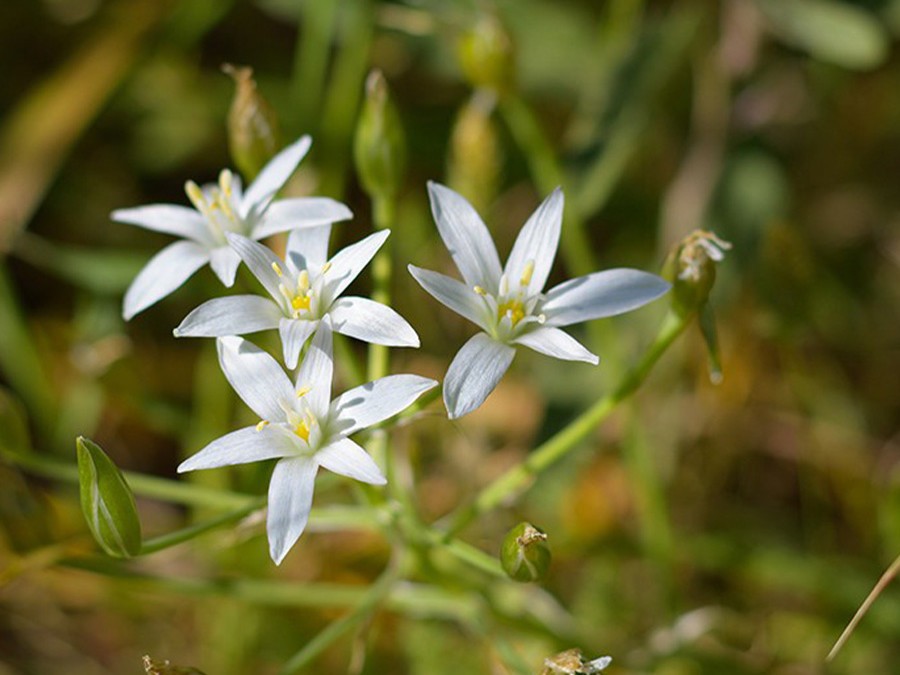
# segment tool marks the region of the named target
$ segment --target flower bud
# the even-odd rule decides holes
[[[680,316],[687,316],[702,309],[707,302],[716,277],[716,264],[724,259],[724,251],[731,249],[731,244],[719,238],[711,232],[696,230],[676,245],[670,252],[664,265],[663,276],[673,283],[671,299],[673,308]]]
[[[500,558],[502,567],[509,577],[519,582],[531,582],[543,579],[549,567],[551,559],[550,548],[546,545],[547,535],[529,523],[523,522],[516,526],[507,533],[502,545]]]
[[[612,659],[608,656],[600,657],[590,661],[585,661],[581,651],[575,648],[557,654],[544,660],[544,667],[540,675],[593,675],[602,671],[611,663]]]
[[[221,69],[233,78],[236,86],[235,93],[228,115],[227,125],[229,149],[233,162],[248,183],[252,180],[281,147],[280,133],[277,116],[268,102],[259,92],[251,68],[224,64]]]
[[[459,112],[451,137],[448,173],[448,181],[451,188],[466,196],[477,212],[485,212],[496,195],[502,161],[501,147],[492,114],[496,103],[496,96],[491,92],[479,89]]]
[[[153,661],[149,655],[143,655],[143,666],[147,675],[205,675],[200,671],[191,667],[181,667],[173,665],[168,659],[162,662]]]
[[[126,558],[139,554],[142,544],[140,524],[133,495],[121,472],[99,446],[84,437],[78,437],[76,442],[81,504],[83,513],[93,537],[105,552],[114,557]]]
[[[498,17],[492,13],[482,13],[472,28],[463,35],[458,44],[458,55],[463,73],[471,85],[476,88],[486,88],[502,95],[509,91],[514,84],[515,66],[514,46],[511,38]]]
[[[389,197],[396,194],[401,184],[405,162],[405,141],[399,115],[391,99],[386,80],[380,71],[373,70],[366,81],[366,94],[356,131],[354,143],[354,157],[356,169],[363,187],[370,196]]]

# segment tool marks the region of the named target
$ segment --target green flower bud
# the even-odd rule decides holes
[[[229,149],[233,162],[248,183],[252,180],[281,147],[281,138],[277,116],[268,102],[259,92],[251,68],[226,64],[221,67],[224,72],[232,77],[236,85],[235,94],[228,114],[227,125]]]
[[[389,198],[398,193],[402,180],[405,163],[405,140],[399,115],[391,99],[386,80],[380,71],[373,70],[366,81],[366,94],[356,131],[354,142],[354,158],[357,172],[363,187],[370,196]]]
[[[687,316],[701,310],[707,302],[716,277],[716,264],[724,259],[724,251],[731,249],[731,244],[722,240],[710,232],[698,230],[690,234],[672,249],[664,265],[663,276],[673,284],[671,298],[673,309],[681,316]]]
[[[500,558],[502,567],[509,577],[519,582],[531,582],[539,580],[544,577],[549,567],[551,559],[550,548],[546,545],[547,535],[529,523],[523,522],[511,529],[505,537],[502,545]]]
[[[495,198],[502,164],[502,153],[497,131],[492,115],[496,102],[496,96],[491,92],[479,89],[460,111],[451,137],[448,167],[448,182],[451,187],[466,197],[478,212],[484,213]]]
[[[473,87],[490,89],[500,95],[505,94],[513,87],[515,76],[515,51],[511,37],[497,16],[491,13],[484,13],[478,19],[472,28],[463,35],[458,44],[458,55],[463,73],[466,78]]]
[[[128,558],[138,554],[142,544],[140,524],[133,495],[121,472],[99,446],[84,437],[78,437],[76,441],[81,503],[83,513],[93,537],[105,552],[114,557]]]

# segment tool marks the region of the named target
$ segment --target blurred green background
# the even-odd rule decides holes
[[[279,581],[365,587],[383,566],[390,543],[375,533],[308,531],[280,569],[270,565],[259,521],[128,563],[102,562],[86,532],[72,475],[75,435],[92,436],[124,469],[171,478],[180,459],[251,418],[225,385],[210,341],[173,339],[171,327],[221,287],[208,269],[127,325],[120,319],[121,294],[146,260],[171,239],[108,220],[114,208],[157,202],[185,203],[184,180],[210,181],[229,164],[225,120],[235,86],[221,64],[249,65],[281,121],[285,142],[310,132],[315,144],[289,187],[293,193],[331,195],[351,205],[355,220],[335,227],[331,246],[357,241],[371,229],[372,209],[353,171],[351,146],[365,78],[372,67],[383,70],[403,122],[409,159],[393,234],[395,307],[419,330],[423,349],[393,352],[394,370],[440,376],[473,327],[430,300],[404,272],[407,262],[455,274],[429,216],[424,181],[450,182],[485,216],[504,258],[522,222],[557,183],[566,189],[566,230],[552,281],[618,265],[657,271],[671,245],[700,226],[733,243],[713,292],[724,378],[711,384],[704,343],[694,327],[669,351],[643,387],[578,452],[543,477],[522,499],[469,527],[465,539],[494,554],[506,530],[525,518],[547,531],[555,559],[536,607],[484,582],[420,578],[443,589],[442,601],[395,603],[323,652],[308,673],[539,673],[544,657],[570,647],[615,657],[608,673],[892,673],[900,666],[900,587],[888,586],[831,665],[823,658],[873,585],[900,552],[900,197],[900,66],[894,46],[900,30],[900,1],[750,0],[660,2],[625,0],[376,1],[372,0],[12,0],[0,4],[0,445],[0,673],[139,673],[143,654],[219,674],[272,673],[352,603],[312,608],[240,580]],[[610,389],[651,339],[666,308],[662,301],[633,314],[574,329],[603,358],[598,368],[520,353],[510,374],[479,412],[451,424],[436,407],[394,435],[393,451],[405,454],[414,472],[416,505],[429,523],[447,513]],[[269,467],[255,466],[191,476],[200,485],[263,494]],[[196,513],[160,500],[138,500],[145,533],[177,529]],[[353,502],[355,488],[330,477],[317,485],[316,505]],[[478,45],[505,46],[514,65],[499,80]],[[10,456],[48,458],[59,471],[33,470]]]

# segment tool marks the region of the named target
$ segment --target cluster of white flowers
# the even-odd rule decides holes
[[[194,209],[164,203],[114,211],[112,219],[184,238],[161,250],[138,275],[125,295],[123,314],[127,320],[169,295],[207,262],[226,287],[231,287],[242,260],[271,296],[239,295],[211,299],[193,310],[174,331],[175,336],[217,337],[219,363],[230,384],[261,421],[216,440],[179,465],[179,472],[278,458],[269,486],[267,528],[271,558],[278,564],[303,532],[309,515],[315,476],[319,466],[373,485],[386,482],[376,462],[349,436],[401,412],[438,382],[416,375],[389,375],[331,398],[333,367],[332,331],[379,345],[419,347],[417,332],[394,309],[364,297],[340,297],[384,243],[390,232],[379,231],[328,258],[328,244],[332,223],[353,217],[347,206],[327,198],[274,199],[311,146],[306,135],[274,157],[245,192],[233,172],[222,170],[217,184],[200,187],[190,180],[185,189]],[[614,269],[570,280],[543,292],[559,242],[563,202],[560,189],[548,197],[522,228],[504,269],[486,226],[464,198],[447,188],[430,182],[428,188],[437,228],[465,282],[410,265],[410,273],[428,293],[484,330],[469,340],[454,358],[445,377],[443,396],[449,417],[456,418],[476,409],[488,396],[512,362],[517,344],[557,358],[598,363],[597,357],[559,327],[635,309],[667,292],[669,284],[656,275],[629,269]],[[285,367],[296,372],[293,382],[275,358],[238,335],[278,328]],[[257,240],[290,231],[284,261]],[[309,341],[303,361],[299,356]]]

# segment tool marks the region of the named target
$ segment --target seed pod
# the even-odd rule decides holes
[[[546,544],[547,535],[529,523],[523,522],[511,529],[505,537],[502,545],[500,558],[502,567],[509,577],[519,582],[531,582],[539,580],[545,576],[551,562],[551,553],[549,548]]]
[[[373,70],[366,81],[366,95],[358,122],[354,142],[354,158],[357,172],[363,187],[370,196],[389,198],[398,192],[401,184],[405,165],[405,140],[399,115],[391,99],[386,80],[380,71]]]
[[[126,558],[136,555],[140,552],[142,541],[140,524],[133,495],[121,472],[99,446],[84,437],[78,437],[76,441],[81,506],[89,528],[94,538],[104,551],[113,557]]]
[[[279,124],[275,112],[258,90],[251,68],[224,64],[221,69],[233,78],[236,86],[235,93],[228,115],[227,123],[229,150],[236,167],[249,183],[278,151],[281,146]]]
[[[731,244],[719,238],[711,232],[696,230],[676,245],[670,252],[664,265],[663,276],[673,283],[671,298],[672,307],[680,316],[687,316],[702,309],[707,302],[716,277],[716,264],[724,259],[724,252],[731,248]]]

